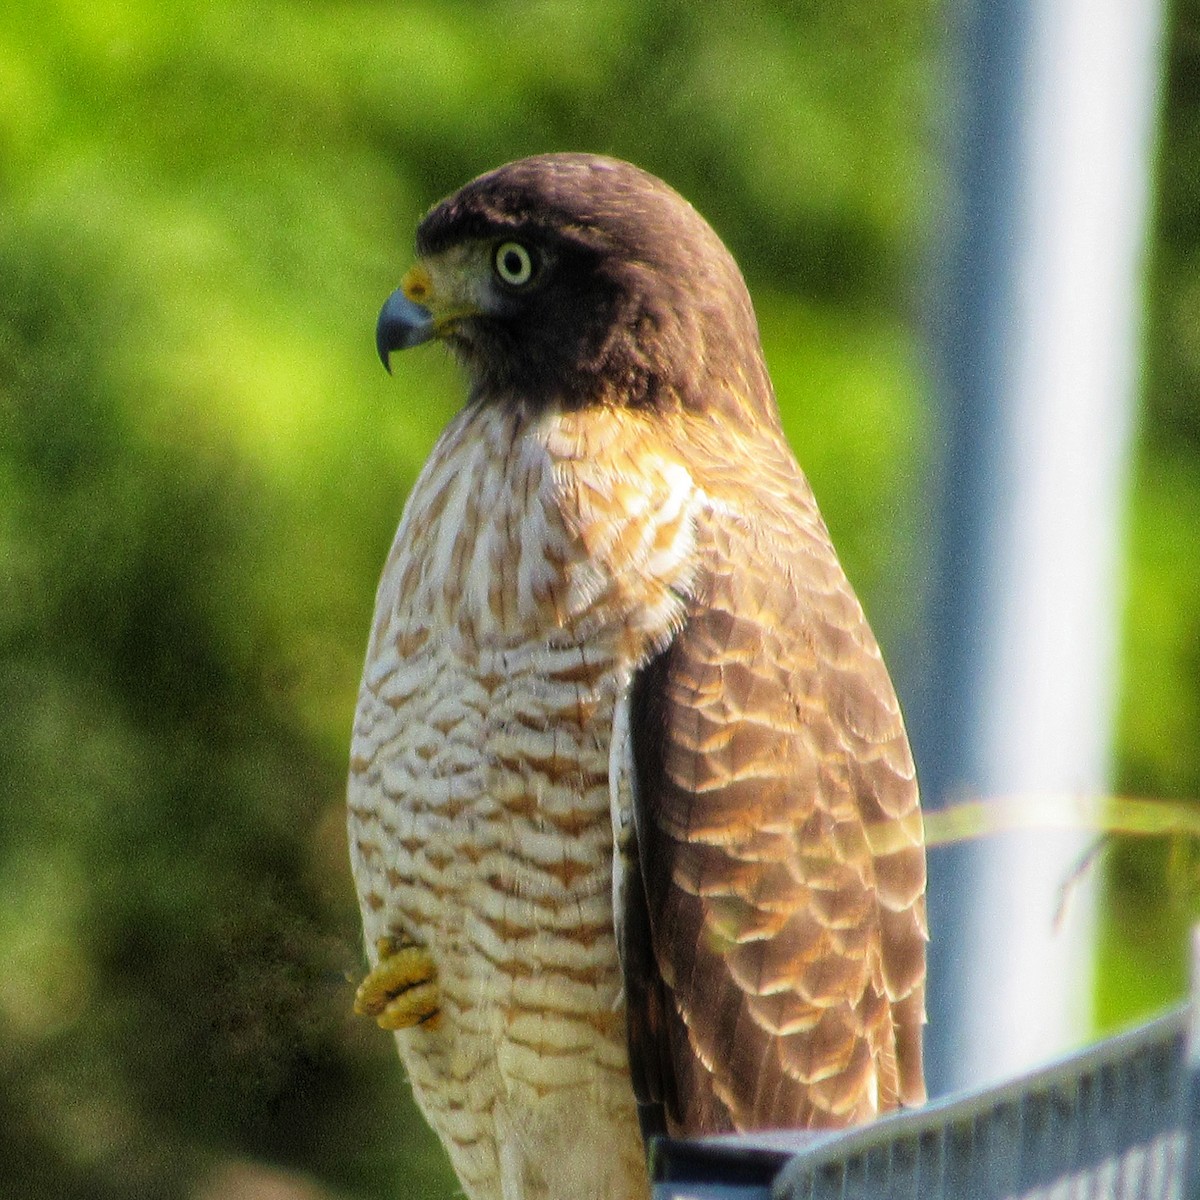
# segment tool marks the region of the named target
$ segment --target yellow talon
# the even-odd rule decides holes
[[[385,938],[378,941],[379,963],[367,975],[357,989],[354,1005],[355,1013],[374,1017],[382,1029],[395,1030],[421,1025],[431,1029],[437,1026],[440,1014],[435,964],[427,949],[415,943]]]

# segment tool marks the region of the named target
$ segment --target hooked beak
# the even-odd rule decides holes
[[[399,288],[390,295],[381,309],[376,328],[376,343],[378,355],[390,374],[390,356],[392,352],[413,347],[431,339],[435,334],[434,318],[429,308],[416,301],[428,295],[430,288],[430,279],[427,271],[419,265],[410,269],[404,277]]]
[[[473,272],[459,264],[417,262],[404,276],[399,287],[384,304],[377,323],[376,342],[380,358],[389,370],[391,352],[412,347],[434,338],[454,338],[462,323],[480,315],[482,311]]]

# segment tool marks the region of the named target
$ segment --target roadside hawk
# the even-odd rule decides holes
[[[766,1128],[844,1126],[923,1099],[921,1052],[926,931],[923,833],[914,770],[899,708],[881,656],[782,430],[750,300],[736,263],[707,223],[674,191],[644,171],[610,158],[554,153],[517,161],[476,179],[430,211],[417,229],[417,261],[383,307],[376,333],[381,357],[437,337],[462,361],[470,389],[411,491],[380,583],[353,732],[349,789],[350,844],[371,968],[355,1004],[392,1030],[420,1107],[439,1135],[470,1200],[626,1200],[647,1195],[644,1137]]]

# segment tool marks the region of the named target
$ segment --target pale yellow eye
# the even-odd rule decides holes
[[[534,263],[530,251],[522,244],[512,241],[508,241],[498,244],[494,256],[494,270],[499,279],[508,286],[521,287],[529,282],[534,272]]]

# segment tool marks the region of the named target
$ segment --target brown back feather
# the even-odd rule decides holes
[[[921,1059],[925,957],[925,862],[914,769],[896,698],[873,637],[841,570],[805,483],[786,450],[768,454],[763,508],[751,516],[719,507],[699,533],[701,564],[685,628],[636,679],[632,710],[637,842],[646,913],[626,926],[627,940],[646,930],[658,979],[638,986],[657,995],[646,1016],[630,1011],[630,1039],[635,1078],[663,1104],[670,1130],[691,1135],[736,1129],[843,1126],[924,1098]]]

